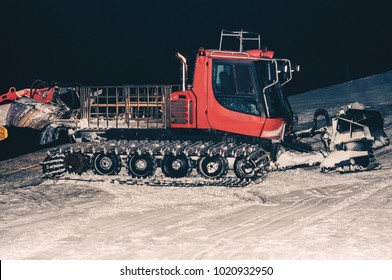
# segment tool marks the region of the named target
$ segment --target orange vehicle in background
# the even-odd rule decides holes
[[[31,88],[27,89],[18,90],[17,91],[15,87],[11,87],[8,92],[2,95],[0,95],[0,104],[18,99],[24,97],[26,97],[31,98],[44,103],[47,103],[53,100],[54,92],[56,88],[54,84],[50,86],[41,88],[41,86],[46,85],[46,83],[42,81],[38,80],[32,84]]]

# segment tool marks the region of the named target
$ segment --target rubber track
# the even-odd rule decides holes
[[[122,140],[116,141],[78,143],[65,145],[55,149],[48,151],[48,155],[42,163],[41,162],[44,177],[51,178],[59,178],[67,172],[64,165],[64,158],[67,153],[81,153],[90,157],[90,161],[95,153],[113,153],[119,156],[122,162],[122,167],[127,167],[127,159],[130,155],[137,154],[148,154],[155,158],[159,165],[164,156],[172,154],[176,156],[181,154],[190,158],[194,166],[199,158],[205,156],[214,156],[219,155],[226,158],[230,157],[235,159],[240,157],[250,159],[256,163],[256,169],[259,170],[260,175],[257,179],[265,175],[265,166],[268,161],[268,154],[261,146],[244,143],[220,142],[219,143],[200,141],[196,142],[175,140],[177,141],[151,141],[147,140],[137,141],[128,141]],[[231,179],[225,177],[221,179],[223,185],[232,186],[242,185],[241,180],[235,177]],[[212,180],[214,185],[219,185],[217,180]],[[137,180],[139,181],[144,179],[136,179],[132,178],[132,181]],[[149,184],[154,185],[153,181],[149,180]]]

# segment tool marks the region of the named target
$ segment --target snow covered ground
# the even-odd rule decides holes
[[[158,186],[112,183],[110,178],[87,175],[78,180],[73,176],[69,176],[69,180],[42,180],[39,163],[45,156],[45,150],[0,162],[0,259],[392,259],[392,253],[392,145],[376,152],[382,166],[381,170],[349,174],[321,173],[315,168],[298,169],[270,173],[265,181],[242,188],[229,188],[188,183],[186,187]],[[314,109],[326,108],[332,115],[343,105],[356,101],[362,102],[381,111],[385,119],[385,131],[392,137],[392,71],[383,74],[292,97],[291,102],[300,119],[300,127],[309,128]]]

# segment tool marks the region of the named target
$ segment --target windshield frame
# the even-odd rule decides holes
[[[279,74],[283,73],[283,71],[279,70],[279,62],[283,62],[283,66],[286,65],[290,67],[291,65],[284,59],[279,60],[275,59],[269,60],[261,60],[255,61],[256,68],[257,74],[258,72],[259,84],[263,87],[262,91],[262,95],[264,102],[265,109],[267,113],[267,118],[284,118],[291,123],[293,118],[293,113],[290,105],[287,98],[282,90],[282,86],[286,83],[291,79],[291,70],[289,67],[286,72],[289,73],[289,78],[282,83],[280,83]]]

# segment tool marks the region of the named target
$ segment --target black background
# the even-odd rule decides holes
[[[221,29],[238,30],[243,29],[260,33],[263,45],[276,52],[277,57],[289,58],[294,64],[300,64],[302,70],[288,86],[287,93],[293,94],[391,70],[392,66],[392,28],[390,12],[392,4],[388,1],[292,1],[288,0],[276,1],[205,1],[164,1],[152,0],[134,1],[84,0],[42,1],[2,1],[0,23],[0,82],[0,93],[5,93],[11,85],[20,88],[28,87],[35,79],[54,80],[65,83],[76,82],[86,85],[103,85],[179,83],[179,64],[173,55],[178,51],[187,57],[192,71],[194,58],[199,47],[218,48]]]

